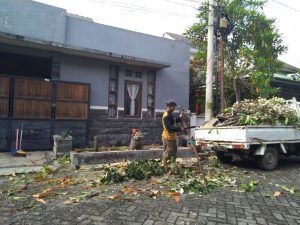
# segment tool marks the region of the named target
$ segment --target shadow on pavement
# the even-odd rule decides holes
[[[292,156],[290,157],[283,157],[279,159],[278,165],[275,170],[279,170],[277,169],[283,170],[287,170],[295,168],[298,168],[300,164],[300,157]],[[247,160],[241,159],[237,158],[239,159],[234,159],[234,161],[229,165],[235,166],[239,168],[249,169],[253,170],[257,170],[264,171],[260,169],[259,169],[255,160]]]

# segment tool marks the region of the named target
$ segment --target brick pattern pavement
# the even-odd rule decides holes
[[[284,225],[288,224],[291,225],[300,224],[300,194],[296,192],[293,196],[274,184],[285,185],[289,187],[295,186],[300,191],[300,159],[292,159],[288,160],[284,160],[280,166],[276,171],[266,172],[257,169],[252,163],[236,162],[239,172],[245,176],[240,179],[251,180],[259,180],[260,184],[253,193],[238,192],[236,188],[228,187],[222,188],[215,192],[202,197],[195,195],[186,194],[181,196],[181,202],[177,205],[173,199],[159,195],[157,199],[143,198],[134,199],[132,202],[117,200],[109,200],[98,197],[84,200],[77,204],[63,205],[61,202],[53,201],[39,207],[18,212],[12,212],[6,209],[14,207],[13,203],[2,197],[0,199],[0,207],[1,211],[0,224],[12,224],[35,225],[58,224],[99,225],[112,224],[117,225],[121,224],[144,225],[167,225],[176,224],[180,225],[197,224],[215,225],[220,224],[250,225],[254,224],[269,225],[279,224]],[[283,196],[277,197],[273,197],[274,191],[283,191]]]

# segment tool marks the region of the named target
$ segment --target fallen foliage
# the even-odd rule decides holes
[[[106,198],[112,200],[121,199],[121,195],[119,194],[115,194],[113,195],[109,196]]]
[[[123,181],[131,179],[138,180],[149,179],[154,176],[160,176],[164,174],[164,169],[161,165],[161,161],[159,160],[141,160],[143,161],[131,162],[125,165],[124,164],[118,168],[110,167],[106,167],[104,168],[105,172],[106,172],[104,176],[101,180],[101,182],[106,183],[119,183]]]
[[[45,180],[46,177],[51,173],[53,173],[53,171],[48,165],[44,165],[46,166],[43,166],[41,170],[37,172],[35,177],[33,178],[37,181],[40,181]]]
[[[132,162],[128,164],[126,169],[125,170],[126,175],[128,179],[142,180],[143,179],[149,179],[154,176],[160,176],[164,174],[165,172],[160,160],[141,160],[143,161]]]
[[[70,157],[71,156],[65,155],[64,155],[60,157],[56,160],[61,164],[67,164],[71,162]]]
[[[223,126],[246,125],[289,125],[294,126],[300,128],[300,120],[297,115],[296,111],[288,106],[285,99],[276,97],[270,99],[260,98],[252,100],[245,100],[238,103],[235,103],[232,107],[225,109],[223,113],[216,115],[220,122],[215,126]]]
[[[148,192],[148,197],[155,199],[156,199],[159,193],[159,190],[151,190],[149,194]]]
[[[242,183],[241,186],[240,186],[243,191],[248,192],[254,192],[256,188],[259,184],[259,182],[257,181],[253,181],[251,180],[250,182],[246,183]]]
[[[86,199],[92,198],[97,196],[101,193],[97,192],[89,192],[81,191],[79,195],[73,196],[68,198],[67,200],[63,201],[63,204],[67,205],[70,204],[75,203],[79,203],[81,200]]]
[[[180,193],[178,192],[168,192],[167,191],[166,196],[170,197],[174,197],[175,198],[175,202],[178,204],[179,204],[181,200],[180,195]]]
[[[38,198],[38,199],[42,198],[47,197],[53,194],[52,191],[55,189],[51,188],[48,188],[44,190],[40,193],[33,195],[34,198]]]
[[[103,169],[107,172],[106,173],[102,179],[101,180],[102,183],[119,183],[125,180],[125,176],[119,172],[116,168],[111,168],[107,167]]]
[[[278,197],[283,196],[283,192],[277,191],[275,192],[274,192],[273,196],[276,197]]]
[[[296,187],[295,186],[291,187],[292,188],[285,186],[287,185],[279,185],[277,184],[274,186],[279,187],[280,187],[287,192],[289,192],[291,194],[295,194],[296,190]]]

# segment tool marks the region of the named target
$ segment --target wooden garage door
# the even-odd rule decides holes
[[[77,84],[62,82],[58,82],[56,88],[56,119],[68,119],[81,120],[85,120],[88,118],[89,96],[89,86],[85,84]]]
[[[14,88],[13,117],[16,118],[42,119],[51,119],[51,106],[52,90],[52,86],[50,82],[45,81],[41,80],[19,79],[15,79],[15,83]]]
[[[8,117],[9,99],[9,87],[10,82],[9,78],[4,77],[0,77],[0,118],[4,118]]]

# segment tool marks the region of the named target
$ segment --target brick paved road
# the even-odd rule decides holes
[[[82,225],[87,224],[153,224],[157,225],[178,224],[237,224],[241,225],[252,224],[261,224],[265,225],[278,224],[300,224],[300,193],[290,194],[274,184],[285,185],[289,187],[294,186],[300,191],[300,158],[283,160],[276,171],[266,172],[256,169],[255,164],[248,162],[235,161],[238,171],[245,176],[241,179],[260,180],[260,184],[255,192],[251,193],[240,192],[234,191],[234,188],[222,188],[215,192],[202,197],[194,195],[182,195],[180,204],[176,204],[174,199],[162,196],[155,199],[144,197],[134,199],[130,202],[119,200],[109,200],[98,197],[82,200],[77,204],[63,205],[61,201],[48,200],[46,205],[19,211],[12,211],[16,206],[13,201],[10,201],[2,196],[0,199],[0,207],[1,211],[0,220],[0,224],[32,224],[36,225],[43,224],[78,224]],[[283,191],[283,196],[277,197],[273,197],[274,191]]]

